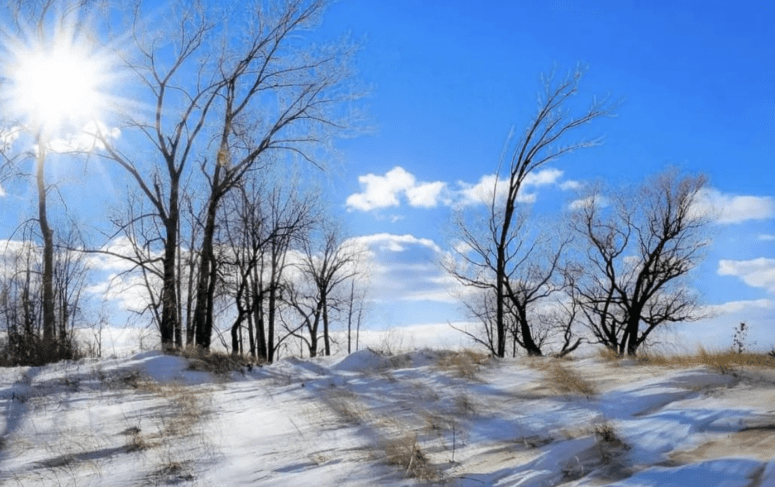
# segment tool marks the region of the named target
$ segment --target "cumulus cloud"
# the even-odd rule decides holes
[[[478,183],[473,185],[465,182],[458,182],[459,189],[455,203],[456,206],[466,206],[478,204],[491,204],[494,194],[498,200],[506,197],[508,190],[508,180],[499,178],[494,174],[483,176]],[[517,202],[524,203],[534,203],[537,198],[535,188],[551,185],[559,185],[558,181],[563,176],[563,171],[551,168],[547,168],[527,175],[517,196]]]
[[[768,292],[775,293],[775,259],[761,258],[747,260],[720,260],[717,274],[724,276],[733,276],[737,277],[750,287],[765,288]]]
[[[449,187],[448,183],[442,181],[428,182],[418,182],[414,176],[398,165],[383,175],[368,174],[358,178],[363,191],[349,196],[345,202],[350,210],[369,211],[382,208],[399,206],[403,197],[411,207],[424,208],[433,208],[441,205],[458,207],[482,204],[489,204],[494,196],[498,199],[504,198],[508,191],[508,181],[491,174],[482,176],[476,184],[458,180],[456,189]],[[564,190],[578,188],[580,184],[574,181],[558,182],[564,173],[559,169],[549,168],[527,174],[516,200],[521,203],[534,203],[537,197],[536,188],[553,185]]]
[[[756,309],[762,309],[764,310],[775,309],[775,302],[769,299],[759,299],[757,300],[751,300],[735,301],[714,305],[708,305],[703,310],[705,313],[713,316],[739,313]]]
[[[563,175],[563,171],[552,168],[549,168],[529,173],[525,178],[523,184],[529,186],[543,186],[557,184],[558,179]]]
[[[400,205],[399,196],[405,194],[411,206],[429,208],[437,206],[440,197],[446,185],[444,182],[417,183],[415,176],[408,172],[400,166],[396,166],[383,176],[370,173],[357,179],[363,188],[363,192],[350,195],[345,202],[349,208],[364,211],[369,211],[380,208],[392,207]]]
[[[575,190],[579,189],[583,186],[580,182],[573,180],[568,180],[563,182],[559,184],[559,186],[561,190],[565,191],[570,190]]]
[[[597,195],[579,199],[573,201],[567,206],[570,210],[574,211],[589,207],[590,205],[594,205],[599,208],[607,207],[610,204],[608,199],[602,196]]]
[[[86,286],[86,292],[99,297],[105,300],[114,302],[118,305],[120,309],[137,313],[141,312],[149,307],[151,301],[148,292],[148,288],[143,277],[139,275],[111,274],[107,279],[90,286]],[[153,276],[149,276],[152,288],[157,289],[161,288],[161,280]]]
[[[447,303],[456,302],[450,290],[458,283],[451,280],[438,264],[444,254],[443,250],[432,240],[411,235],[398,235],[386,233],[381,233],[350,239],[353,245],[362,249],[367,256],[372,297],[377,301],[429,301]]]
[[[411,246],[418,246],[425,247],[435,252],[441,252],[441,248],[431,239],[421,238],[416,237],[410,234],[398,235],[387,233],[381,233],[356,237],[349,240],[365,249],[395,252],[402,252]]]
[[[711,188],[702,190],[695,210],[699,213],[708,215],[720,224],[732,224],[750,220],[761,220],[775,217],[775,201],[772,197],[744,196],[727,194]]]
[[[431,208],[437,206],[441,199],[442,193],[446,188],[446,183],[442,182],[433,182],[431,183],[422,183],[407,189],[406,194],[410,205],[414,207]]]
[[[508,187],[506,183],[498,179],[496,175],[484,175],[477,184],[472,185],[461,181],[457,183],[460,188],[458,192],[458,205],[465,206],[477,204],[488,204],[492,201],[494,194],[498,200],[506,197],[508,191]]]

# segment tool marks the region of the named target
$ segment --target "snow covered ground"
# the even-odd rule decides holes
[[[630,361],[609,362],[597,357],[562,362],[545,359],[488,360],[471,353],[423,350],[389,357],[367,350],[342,358],[284,359],[272,365],[234,372],[225,377],[191,369],[191,360],[149,351],[126,358],[56,364],[44,367],[0,369],[0,485],[62,485],[343,486],[389,485],[516,486],[775,486],[775,369],[748,367],[722,371],[706,367],[654,367]]]

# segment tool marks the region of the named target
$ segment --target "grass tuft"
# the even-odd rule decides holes
[[[480,367],[489,363],[490,359],[490,355],[475,351],[466,349],[466,350],[451,352],[444,355],[437,362],[438,367],[444,370],[450,370],[455,372],[458,377],[469,379],[476,379],[476,375]]]
[[[340,389],[327,394],[325,399],[329,407],[345,422],[353,424],[361,424],[368,418],[362,404],[358,400],[355,394],[346,390]]]
[[[384,442],[385,457],[388,464],[401,467],[405,472],[408,477],[414,478],[420,480],[433,480],[439,477],[436,469],[429,464],[427,456],[422,451],[418,444],[416,434],[409,434]]]
[[[235,371],[243,371],[243,369],[254,364],[249,360],[243,356],[205,350],[199,347],[193,346],[178,351],[179,355],[189,360],[189,370],[199,371],[203,371],[223,376]]]
[[[656,352],[647,352],[639,353],[635,358],[636,364],[666,367],[685,367],[708,366],[723,374],[733,374],[738,367],[754,367],[775,368],[775,356],[765,353],[755,353],[745,352],[741,353],[731,350],[713,350],[700,346],[695,353],[664,354]],[[622,357],[607,348],[598,350],[598,357],[618,365],[620,360],[628,357]]]
[[[544,373],[549,387],[558,393],[563,394],[581,395],[588,399],[597,394],[597,391],[593,384],[583,377],[577,372],[567,367],[556,361],[552,361],[549,365],[544,368]]]

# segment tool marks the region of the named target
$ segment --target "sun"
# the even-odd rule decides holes
[[[79,38],[70,30],[62,30],[46,38],[18,39],[5,48],[11,59],[5,63],[3,76],[8,85],[4,98],[15,118],[30,131],[47,138],[63,136],[81,131],[85,125],[98,123],[106,104],[104,85],[108,75],[108,66],[98,49],[85,38]]]
[[[24,53],[20,57],[14,75],[15,92],[13,96],[20,112],[28,115],[33,125],[38,126],[60,127],[69,123],[88,120],[98,115],[97,111],[99,92],[95,83],[99,75],[96,65],[81,53],[66,45],[57,45],[49,52],[44,51]]]

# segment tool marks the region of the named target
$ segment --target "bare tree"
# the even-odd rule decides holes
[[[59,100],[77,97],[78,85],[77,73],[72,68],[84,69],[90,65],[89,53],[81,52],[93,48],[90,43],[67,39],[71,46],[64,43],[61,32],[80,35],[88,30],[84,22],[94,4],[88,0],[75,3],[56,0],[44,0],[32,2],[5,1],[2,10],[5,21],[0,28],[1,46],[4,52],[0,53],[0,102],[0,151],[4,165],[15,165],[30,160],[35,162],[34,179],[37,192],[37,218],[42,255],[41,290],[43,345],[51,359],[55,359],[58,353],[55,278],[55,236],[49,213],[48,196],[53,185],[46,181],[47,158],[65,151],[53,148],[82,131],[84,123],[89,122],[94,113],[77,113],[77,106]],[[94,147],[72,147],[68,149],[70,155],[89,153]],[[12,155],[14,141],[27,144],[28,149]],[[60,56],[68,56],[68,62],[57,65],[50,52],[58,52]],[[42,63],[52,64],[49,72],[43,74],[38,66]],[[57,90],[58,83],[66,86],[64,90]],[[66,82],[58,77],[74,78]],[[20,170],[16,170],[17,176],[25,173]]]
[[[40,365],[55,359],[73,359],[78,352],[74,331],[79,321],[83,321],[81,297],[86,285],[88,270],[83,253],[71,250],[77,246],[77,233],[70,226],[56,242],[52,254],[52,285],[54,325],[50,335],[46,334],[42,264],[40,257],[43,252],[42,246],[34,244],[29,237],[30,231],[26,231],[24,240],[3,242],[0,248],[3,270],[0,274],[0,329],[4,330],[8,341],[1,352],[4,356],[0,361],[13,365]]]
[[[530,227],[528,212],[522,210],[515,218],[511,227],[510,244],[505,253],[506,271],[503,281],[503,340],[512,342],[512,354],[516,356],[516,347],[523,349],[530,355],[541,356],[544,352],[544,346],[549,344],[556,345],[554,338],[560,335],[564,336],[559,354],[567,354],[579,345],[579,339],[574,337],[571,331],[572,321],[560,320],[552,323],[547,319],[548,313],[559,319],[559,311],[548,312],[549,303],[565,288],[563,258],[571,241],[570,236],[555,230],[546,222]],[[455,246],[454,257],[445,264],[446,268],[456,279],[467,287],[479,290],[463,300],[472,316],[482,323],[484,334],[461,330],[477,342],[486,346],[493,354],[497,354],[500,338],[497,308],[498,303],[494,264],[497,258],[497,251],[486,238],[490,227],[477,226],[475,217],[465,220],[460,214],[457,223],[459,240]]]
[[[466,246],[466,255],[460,255],[474,271],[473,277],[453,271],[452,275],[466,286],[492,289],[494,302],[494,353],[500,357],[504,357],[507,338],[507,310],[509,306],[522,303],[544,292],[542,287],[519,290],[512,287],[516,273],[526,270],[518,267],[526,262],[520,255],[521,246],[531,244],[521,237],[519,231],[523,217],[519,209],[519,196],[524,182],[533,171],[571,152],[599,144],[596,139],[566,143],[568,135],[598,118],[609,114],[611,109],[606,102],[595,101],[578,115],[573,115],[568,106],[572,97],[577,93],[583,70],[579,68],[558,83],[551,76],[544,80],[537,112],[519,138],[509,140],[511,145],[498,166],[507,165],[508,175],[501,184],[499,167],[497,177],[490,204],[486,231],[479,233],[469,232],[470,221],[460,218],[457,225]],[[540,355],[541,351],[532,336],[527,321],[519,320],[522,345],[530,355]],[[526,278],[517,282],[529,282]],[[503,183],[506,189],[498,188]],[[514,309],[519,312],[521,305]]]
[[[322,324],[323,353],[327,356],[331,354],[331,310],[337,310],[342,303],[335,294],[345,282],[354,278],[357,274],[358,253],[354,247],[343,240],[337,227],[327,227],[320,235],[317,241],[313,238],[304,242],[302,259],[298,266],[301,272],[300,282],[294,284],[293,289],[289,291],[289,301],[301,319],[302,327],[306,329],[308,338],[304,339],[308,346],[310,356],[315,357],[319,352],[320,327]]]
[[[350,291],[345,297],[345,303],[347,310],[346,314],[347,318],[347,354],[353,353],[353,333],[354,331],[355,351],[359,351],[359,341],[360,331],[366,309],[366,303],[368,288],[363,279],[357,279],[365,276],[360,272],[359,275],[350,280]]]
[[[316,165],[311,147],[325,141],[331,128],[344,129],[344,123],[336,113],[349,96],[340,87],[349,75],[345,60],[350,56],[350,46],[342,43],[316,52],[312,45],[305,55],[293,56],[298,48],[290,38],[316,23],[324,6],[324,1],[288,0],[277,10],[259,8],[256,13],[258,22],[245,33],[251,36],[243,49],[236,52],[226,51],[221,70],[223,89],[218,92],[223,99],[219,106],[220,137],[215,158],[211,158],[207,176],[210,194],[207,206],[198,278],[194,322],[197,345],[208,348],[212,327],[212,304],[216,261],[212,258],[212,247],[216,218],[221,199],[242,180],[248,172],[261,165],[271,162],[264,154],[277,151],[291,151]],[[266,100],[268,93],[277,105],[277,109],[267,109]],[[261,106],[260,118],[254,110]]]
[[[165,22],[166,31],[151,32],[143,23],[143,6],[137,3],[132,30],[139,58],[126,58],[129,66],[143,84],[142,99],[152,100],[153,112],[148,118],[134,112],[127,116],[127,130],[133,129],[145,138],[147,150],[122,150],[105,140],[110,158],[127,170],[154,211],[145,217],[158,220],[162,247],[161,335],[163,346],[170,346],[180,321],[176,269],[176,254],[180,246],[180,220],[181,184],[183,177],[196,177],[203,199],[200,214],[201,239],[193,249],[197,256],[191,330],[196,345],[209,348],[213,324],[213,310],[218,271],[215,251],[218,214],[225,196],[257,170],[279,158],[295,155],[313,163],[333,133],[344,128],[344,106],[351,99],[346,82],[349,76],[347,62],[353,47],[344,41],[322,46],[303,44],[303,32],[315,28],[326,5],[324,0],[276,0],[242,5],[226,9],[214,4],[184,3]],[[163,168],[149,161],[161,156]]]
[[[313,192],[302,193],[297,178],[266,177],[247,180],[225,199],[224,212],[220,218],[222,231],[225,235],[225,260],[218,265],[224,267],[224,274],[228,275],[229,294],[237,313],[231,326],[232,351],[238,350],[242,339],[242,330],[247,329],[251,355],[263,361],[273,361],[277,347],[283,338],[276,334],[278,311],[284,304],[282,296],[289,253],[306,238],[316,218],[317,194]]]
[[[673,168],[647,180],[640,188],[615,195],[609,206],[598,188],[582,200],[574,225],[576,231],[587,243],[586,258],[580,265],[573,280],[572,292],[594,337],[598,342],[620,354],[636,355],[638,349],[657,327],[669,323],[693,320],[699,318],[696,296],[690,289],[686,281],[688,274],[699,262],[709,242],[705,230],[708,220],[700,211],[698,199],[706,180],[703,176],[684,175]]]

